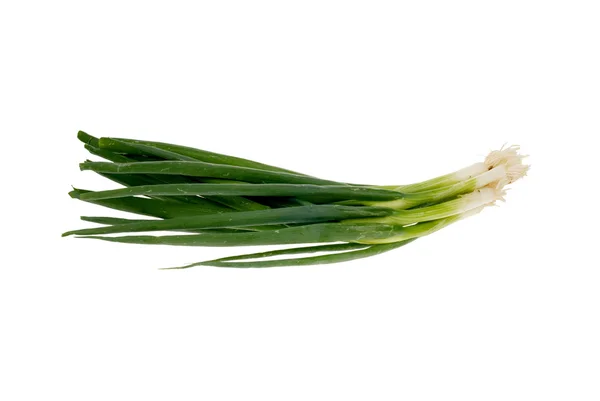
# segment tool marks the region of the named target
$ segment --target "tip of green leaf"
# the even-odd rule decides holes
[[[179,267],[172,267],[160,268],[157,270],[177,270],[186,269],[190,267],[191,266],[183,266]]]
[[[86,144],[91,145],[95,147],[98,147],[98,139],[90,135],[85,132],[80,130],[77,134],[77,138],[82,142]]]

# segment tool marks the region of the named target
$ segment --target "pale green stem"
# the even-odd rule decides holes
[[[410,239],[422,237],[433,233],[453,223],[480,212],[486,206],[480,206],[461,214],[431,221],[424,222],[409,226],[404,227],[401,233],[388,238],[357,241],[357,242],[365,244],[383,244],[403,241]]]
[[[504,192],[490,188],[483,188],[455,199],[426,207],[408,210],[399,210],[389,216],[378,218],[370,218],[345,220],[344,223],[352,224],[361,223],[375,224],[377,223],[393,225],[407,225],[446,218],[452,216],[461,214],[501,199]]]
[[[427,191],[459,183],[482,174],[490,169],[483,163],[477,163],[457,171],[418,183],[403,185],[380,186],[385,189],[394,190],[405,193],[410,193]]]
[[[504,165],[500,165],[475,177],[472,177],[452,185],[446,186],[431,190],[420,192],[406,194],[403,198],[391,201],[373,201],[359,202],[365,205],[389,208],[397,210],[401,210],[410,208],[427,203],[438,202],[455,197],[458,195],[469,193],[495,182],[502,180],[506,177],[506,169]]]

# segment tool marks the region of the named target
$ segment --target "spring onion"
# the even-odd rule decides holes
[[[525,163],[517,145],[490,152],[484,161],[432,179],[407,185],[360,185],[319,178],[250,160],[167,143],[119,138],[96,138],[80,130],[78,137],[89,152],[105,161],[83,161],[79,169],[98,173],[123,187],[101,191],[74,189],[69,193],[72,198],[113,209],[147,217],[133,219],[99,216],[82,216],[81,220],[101,225],[96,227],[67,231],[63,235],[111,242],[162,245],[227,247],[260,245],[314,244],[314,245],[232,256],[185,265],[177,269],[199,266],[247,268],[254,267],[295,266],[335,263],[369,257],[393,250],[475,214],[499,201],[504,201],[505,187],[526,175],[529,168]],[[142,233],[173,232],[173,234],[151,235]]]

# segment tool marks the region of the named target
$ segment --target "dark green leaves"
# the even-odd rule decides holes
[[[254,211],[220,213],[198,216],[190,216],[160,220],[151,220],[126,223],[97,228],[79,230],[68,232],[62,235],[93,235],[130,232],[141,232],[217,228],[230,228],[265,225],[301,223],[302,224],[343,220],[355,218],[368,218],[389,216],[393,211],[388,209],[368,207],[355,207],[335,205],[312,205]]]
[[[166,196],[197,195],[243,196],[266,197],[311,197],[315,199],[319,198],[331,202],[341,201],[350,199],[363,200],[391,200],[401,198],[401,193],[377,188],[341,185],[282,184],[215,184],[187,183],[183,184],[142,185],[113,190],[93,192],[82,195],[82,200],[95,200],[117,198],[138,195]]]
[[[96,192],[75,189],[69,194],[74,198],[108,208],[151,217],[156,219],[128,219],[112,217],[82,217],[82,219],[103,226],[70,231],[64,234],[112,242],[161,245],[230,247],[239,246],[295,244],[329,244],[251,254],[203,262],[188,266],[200,265],[226,267],[264,267],[334,263],[372,256],[404,245],[407,241],[382,245],[361,245],[360,241],[389,238],[401,232],[403,227],[372,223],[368,220],[389,216],[393,211],[389,209],[354,205],[359,201],[387,201],[403,198],[400,192],[367,186],[352,185],[315,177],[245,159],[167,143],[116,138],[97,138],[80,131],[78,136],[89,152],[106,160],[106,162],[86,161],[80,164],[81,169],[95,172],[123,186],[117,189]],[[323,254],[276,260],[261,260],[266,257],[321,253]],[[122,235],[157,231],[181,233],[168,235]],[[366,219],[360,224],[347,223],[352,219]]]
[[[191,177],[204,177],[237,180],[252,183],[283,183],[296,184],[339,185],[338,182],[288,173],[260,170],[251,168],[216,164],[194,161],[157,161],[124,163],[88,162],[80,163],[80,170],[90,170],[100,173],[123,174],[146,174],[169,175],[181,175]]]
[[[351,242],[386,238],[402,233],[402,227],[378,224],[368,224],[354,225],[334,223],[324,223],[322,224],[312,224],[267,231],[228,233],[209,233],[182,235],[151,236],[147,235],[110,237],[106,236],[83,236],[79,238],[92,238],[112,242],[155,245],[198,246],[227,247],[242,246],[319,243],[344,242]]]
[[[306,266],[310,265],[338,263],[370,257],[398,248],[415,240],[411,239],[400,242],[390,244],[374,245],[354,244],[352,243],[295,248],[266,252],[242,255],[217,259],[208,261],[195,263],[181,267],[171,268],[169,269],[184,269],[196,266],[208,266],[238,268],[262,268],[288,266]],[[264,260],[242,261],[240,260],[258,259],[291,254],[304,254],[317,253],[324,252],[328,254],[322,255],[305,257],[270,260]]]

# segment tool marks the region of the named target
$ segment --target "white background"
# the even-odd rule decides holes
[[[0,399],[14,400],[600,400],[600,278],[598,258],[598,193],[597,140],[600,129],[600,14],[595,1],[482,1],[360,2],[309,1],[129,2],[4,1],[0,7],[0,122],[2,158],[2,266],[0,272]],[[376,184],[407,183],[442,174],[481,160],[489,150],[517,142],[530,157],[532,171],[508,193],[507,202],[395,252],[340,265],[250,270],[199,268],[183,271],[161,271],[157,269],[250,250],[178,248],[112,244],[60,237],[61,231],[88,226],[78,215],[117,215],[68,198],[70,184],[92,190],[115,187],[89,172],[79,172],[77,164],[88,156],[75,136],[79,128],[97,136],[117,136],[168,141],[249,158],[332,179]]]

